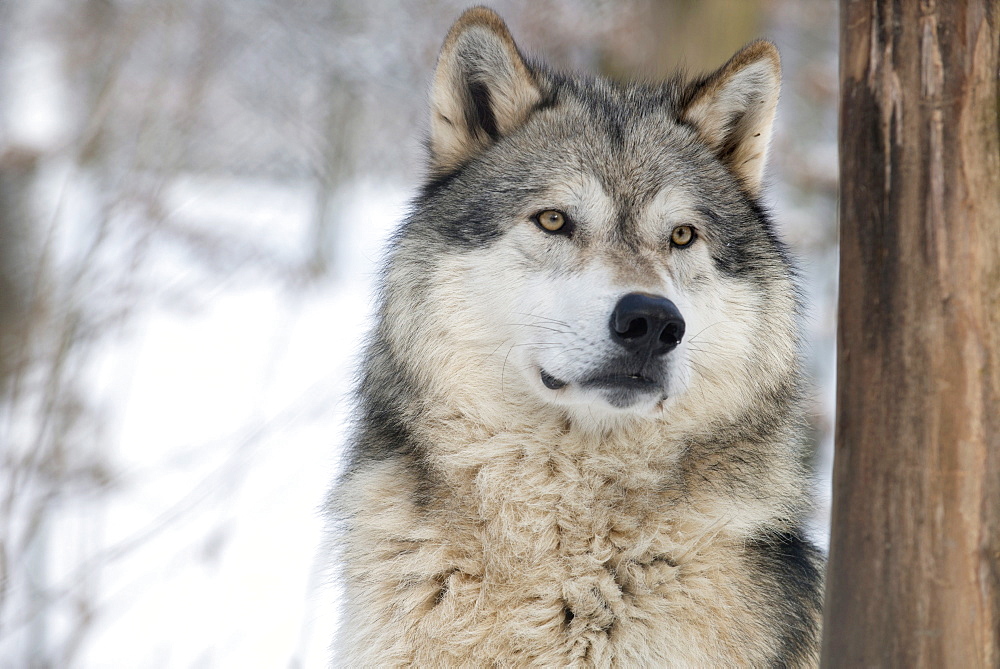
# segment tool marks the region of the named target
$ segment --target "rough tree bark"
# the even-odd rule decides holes
[[[1000,99],[1000,4],[995,0],[841,0],[841,244],[837,428],[832,529],[823,650],[824,667],[1000,667]]]

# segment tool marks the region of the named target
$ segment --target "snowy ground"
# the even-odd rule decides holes
[[[321,503],[337,471],[347,418],[357,344],[369,324],[375,268],[386,236],[402,215],[406,194],[392,188],[358,185],[343,207],[345,226],[333,279],[304,289],[237,274],[230,281],[204,283],[190,261],[169,244],[152,248],[137,271],[139,283],[164,287],[137,306],[120,335],[107,341],[86,367],[89,402],[101,408],[106,454],[117,483],[109,494],[76,500],[60,509],[48,529],[48,558],[33,576],[49,590],[66,593],[48,615],[0,639],[0,665],[21,655],[25,647],[69,638],[73,634],[68,607],[83,596],[94,606],[93,624],[77,653],[75,667],[238,667],[325,666],[335,621],[336,592],[323,568]],[[192,230],[235,226],[227,232],[294,255],[307,248],[312,192],[229,180],[208,182],[191,177],[173,183],[166,197],[175,223]],[[78,175],[53,175],[76,214],[86,207]],[[76,243],[70,222],[54,244],[70,251]],[[173,283],[187,297],[180,306],[164,298]],[[110,250],[102,256],[102,262],[128,262]]]
[[[108,544],[163,522],[178,510],[178,522],[122,561],[105,590],[131,600],[105,635],[95,637],[85,666],[187,666],[278,667],[298,660],[305,666],[323,666],[334,621],[333,596],[319,588],[325,581],[320,553],[322,527],[319,507],[337,469],[359,334],[367,329],[375,267],[384,238],[401,215],[406,195],[359,188],[344,220],[350,221],[336,263],[342,280],[293,296],[272,285],[231,286],[208,297],[197,313],[182,314],[160,308],[147,314],[136,340],[110,354],[125,372],[118,378],[129,387],[118,439],[121,461],[138,473],[155,463],[175,463],[170,476],[158,471],[112,509],[106,527]],[[201,202],[236,214],[233,220],[262,222],[271,236],[304,240],[304,203],[267,194],[246,208],[245,191],[233,189],[231,202]],[[208,220],[219,221],[217,213],[195,206]],[[138,641],[131,649],[121,643],[129,638]],[[183,505],[203,505],[197,514]]]

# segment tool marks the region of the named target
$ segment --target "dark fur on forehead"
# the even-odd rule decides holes
[[[629,122],[651,114],[679,120],[679,103],[684,97],[684,75],[680,73],[661,83],[655,84],[643,82],[622,82],[601,78],[550,72],[540,63],[532,62],[532,67],[541,74],[539,78],[548,81],[551,87],[550,95],[554,100],[561,95],[571,95],[586,106],[592,117],[605,131],[614,144],[621,145]]]

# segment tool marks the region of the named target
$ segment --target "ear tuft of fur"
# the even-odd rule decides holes
[[[738,52],[720,69],[692,85],[687,94],[688,100],[681,114],[681,119],[693,125],[702,140],[718,154],[720,158],[740,180],[747,192],[756,198],[761,189],[766,158],[780,91],[780,55],[772,42],[762,40],[751,43]]]
[[[439,173],[452,170],[522,124],[542,98],[533,74],[526,64],[503,20],[493,11],[484,7],[475,7],[464,12],[449,31],[439,54],[431,95],[430,145],[432,169]]]

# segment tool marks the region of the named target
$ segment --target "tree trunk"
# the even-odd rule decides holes
[[[837,429],[830,564],[827,585],[823,658],[824,667],[1000,667],[1000,98],[1000,4],[994,0],[922,0],[918,2],[841,0],[841,97],[840,122],[841,236]]]

